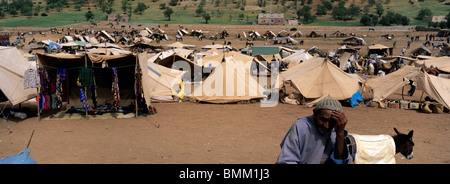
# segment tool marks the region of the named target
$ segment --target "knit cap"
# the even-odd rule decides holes
[[[332,97],[328,95],[329,96],[327,96],[319,101],[316,105],[315,109],[318,110],[324,109],[331,110],[338,110],[342,111],[342,106],[340,102]]]

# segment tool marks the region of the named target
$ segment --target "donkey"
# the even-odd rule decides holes
[[[411,130],[408,134],[399,133],[397,129],[395,127],[394,130],[395,131],[397,135],[392,136],[394,140],[396,147],[396,153],[400,153],[408,159],[412,159],[413,157],[413,149],[414,143],[412,139],[413,133],[415,131]]]
[[[394,129],[396,135],[392,136],[383,134],[379,135],[365,135],[351,134],[347,135],[346,140],[349,150],[349,154],[351,154],[353,158],[355,164],[395,164],[395,154],[400,153],[408,159],[413,159],[413,151],[414,142],[412,141],[413,131],[412,129],[408,134],[403,134],[399,132],[395,127]]]

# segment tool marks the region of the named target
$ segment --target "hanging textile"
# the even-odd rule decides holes
[[[37,71],[33,68],[29,68],[29,69],[25,71],[24,76],[24,89],[33,88],[39,88],[40,86],[40,82],[39,77]]]
[[[45,99],[44,108],[42,109],[51,109],[51,100],[50,95],[44,95]]]
[[[44,95],[42,93],[38,93],[40,94],[36,97],[36,101],[37,101],[39,105],[39,109],[44,109],[45,99]]]
[[[60,74],[60,81],[63,82],[65,81],[66,77],[66,69],[58,69],[58,73]]]
[[[83,104],[83,108],[87,110],[88,111],[90,110],[86,96],[85,91],[84,93],[83,87],[80,81],[80,77],[78,77],[77,82],[77,84],[80,88],[80,100]]]
[[[138,96],[140,95],[142,91],[142,87],[140,82],[142,77],[141,74],[141,70],[139,66],[137,64],[135,67],[135,85],[134,87],[135,95]]]
[[[79,71],[79,77],[78,77],[80,82],[82,86],[88,87],[92,85],[93,85],[93,75],[92,68],[80,68]]]
[[[51,109],[56,109],[56,107],[57,99],[55,94],[51,94],[53,95],[50,95],[51,101]]]
[[[39,68],[38,71],[40,82],[41,90],[43,94],[51,94],[51,76],[50,76],[45,68]]]
[[[116,111],[118,110],[119,103],[120,101],[120,97],[118,81],[117,68],[113,67],[112,70],[113,68],[113,74],[112,91],[111,91],[114,95],[114,99],[113,106]]]
[[[56,76],[56,81],[55,98],[55,104],[56,108],[60,109],[62,105],[62,93],[63,89],[62,88],[61,73],[58,69],[57,78]],[[64,70],[64,74],[65,76],[65,72]]]

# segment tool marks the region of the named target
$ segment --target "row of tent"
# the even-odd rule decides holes
[[[350,98],[359,91],[365,97],[374,101],[380,101],[408,83],[403,80],[407,78],[416,82],[418,89],[422,90],[430,97],[448,108],[450,104],[450,79],[429,75],[418,67],[406,66],[397,71],[382,77],[378,77],[364,81],[360,78],[346,73],[326,59],[317,55],[312,55],[305,51],[292,54],[282,60],[294,63],[288,70],[280,73],[279,77],[272,81],[270,86],[260,83],[259,77],[251,74],[253,64],[258,64],[266,67],[270,73],[270,68],[254,57],[231,51],[214,53],[215,50],[211,49],[208,54],[204,54],[196,63],[174,52],[163,52],[156,54],[136,54],[129,52],[124,52],[114,55],[103,55],[103,50],[88,52],[84,54],[37,54],[41,66],[56,68],[70,68],[84,66],[88,60],[88,66],[122,67],[139,65],[142,69],[142,84],[146,101],[148,105],[155,101],[173,101],[172,96],[187,97],[196,101],[214,103],[231,103],[246,100],[267,98],[266,92],[271,89],[282,89],[290,85],[294,93],[298,93],[310,101],[329,95],[339,100],[345,100]],[[0,77],[9,81],[0,84],[1,89],[13,106],[32,98],[36,97],[36,90],[30,89],[23,89],[23,74],[31,65],[15,47],[0,47],[0,53]],[[427,67],[433,65],[444,71],[449,71],[448,57],[440,57],[423,60],[415,60],[413,65]],[[204,72],[206,66],[210,66],[212,70],[204,80],[192,78],[198,72]],[[75,106],[81,105],[76,87],[70,94],[71,101]],[[118,80],[124,83],[133,83],[126,81],[133,78],[134,66],[124,76]],[[121,96],[133,100],[133,87],[121,91]],[[189,70],[180,71],[173,68],[179,68],[176,61],[186,61]],[[99,96],[110,94],[110,84],[104,90],[100,90]],[[194,83],[182,83],[189,79],[193,79]],[[196,85],[195,81],[203,81]],[[301,58],[304,62],[298,62]]]
[[[281,84],[280,88],[284,88],[284,92],[289,93],[300,93],[304,98],[309,99],[313,105],[313,100],[329,95],[339,100],[351,99],[354,94],[359,92],[366,100],[371,100],[376,102],[380,102],[396,91],[408,84],[408,81],[403,79],[413,80],[416,86],[430,97],[448,108],[450,107],[450,79],[445,77],[440,77],[428,74],[422,68],[430,68],[432,65],[437,67],[441,71],[450,73],[449,66],[450,57],[441,57],[429,58],[425,60],[414,60],[400,69],[387,75],[373,78],[367,80],[363,80],[355,74],[349,74],[344,72],[337,66],[333,64],[326,59],[315,55],[314,57],[292,67],[287,71],[280,73]]]

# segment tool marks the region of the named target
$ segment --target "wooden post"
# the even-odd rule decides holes
[[[419,103],[422,101],[422,97],[423,97],[424,92],[423,90],[420,98]]]
[[[37,94],[36,92],[38,99],[37,103],[38,103],[37,105],[37,109],[38,113],[37,111],[38,115],[38,121],[40,121],[40,114],[39,99],[39,90],[41,89],[37,88]]]
[[[36,91],[38,101],[37,102],[37,109],[38,117],[38,121],[40,121],[40,115],[39,100],[39,95],[40,87],[38,87]],[[36,72],[38,72],[39,64],[39,62],[37,54],[35,54],[36,66]],[[40,80],[40,77],[39,78]]]
[[[139,89],[137,89],[135,88],[135,107],[136,111],[135,118],[139,117],[138,116],[138,102],[137,97]],[[135,78],[138,74],[137,72],[138,64],[138,59],[139,53],[137,53],[136,58],[135,73]],[[136,80],[135,81],[135,86],[137,85]]]
[[[88,109],[86,106],[85,111],[85,118],[87,121],[88,117]],[[85,68],[87,68],[87,57],[86,48],[85,51]],[[84,94],[85,92],[86,101],[88,101],[87,94],[87,87],[83,87],[85,88]]]
[[[402,88],[402,100],[404,100],[404,85]]]

